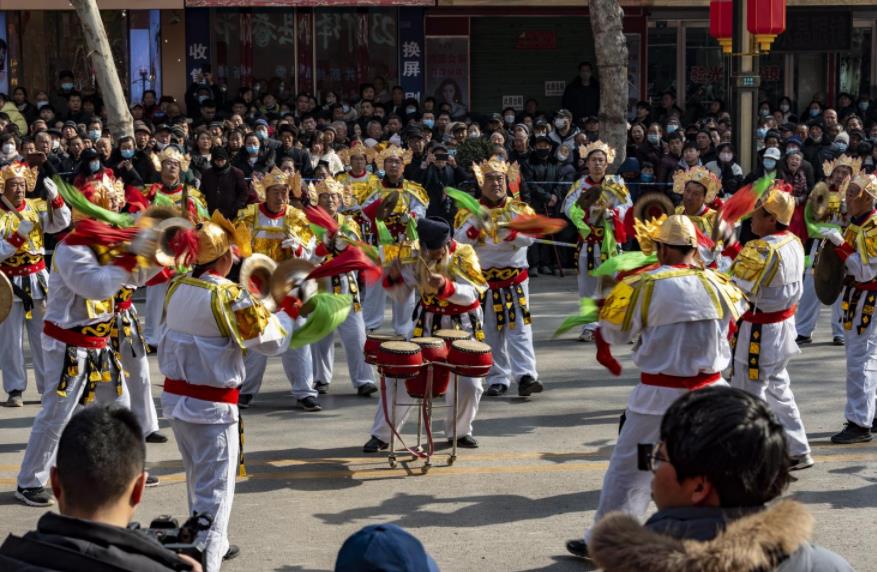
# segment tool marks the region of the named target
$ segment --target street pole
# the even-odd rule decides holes
[[[738,161],[745,172],[754,170],[757,155],[756,142],[754,135],[758,103],[757,96],[760,80],[758,56],[751,55],[754,50],[752,39],[746,27],[746,0],[733,0],[734,6],[732,49],[733,54],[732,58],[734,101],[734,136],[735,146],[738,152]]]

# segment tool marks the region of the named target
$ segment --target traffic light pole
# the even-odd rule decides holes
[[[752,39],[746,27],[746,0],[733,0],[734,8],[732,48],[732,80],[734,99],[733,111],[734,115],[734,140],[739,162],[745,173],[751,171],[756,167],[757,154],[755,134],[758,103],[758,90],[760,85],[759,60],[758,55],[753,55],[754,49]]]

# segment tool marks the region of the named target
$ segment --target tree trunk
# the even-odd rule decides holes
[[[128,107],[127,101],[113,59],[111,49],[100,15],[96,0],[71,0],[80,20],[92,64],[94,68],[98,84],[107,113],[107,127],[115,139],[127,135],[133,135],[133,119]]]
[[[628,50],[623,30],[623,10],[617,0],[589,0],[589,14],[594,38],[596,59],[600,89],[600,137],[616,150],[615,160],[611,166],[614,171],[625,159],[627,135],[626,117],[628,96]]]

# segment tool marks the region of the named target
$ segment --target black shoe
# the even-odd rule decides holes
[[[497,383],[490,385],[485,393],[486,396],[497,396],[504,395],[508,391],[508,387],[502,384]]]
[[[236,545],[230,544],[228,549],[226,553],[223,557],[223,560],[226,561],[235,559],[240,553],[240,548]]]
[[[364,453],[376,453],[387,448],[389,444],[373,436],[371,436],[368,442],[364,445],[363,450]]]
[[[531,267],[533,268],[528,269],[528,277],[532,278],[539,277],[539,275],[538,271],[536,267]]]
[[[585,541],[580,539],[574,539],[566,542],[566,548],[568,552],[577,557],[586,559],[590,559],[587,545]]]
[[[874,417],[876,418],[872,421],[871,432],[873,433],[877,432],[877,417]]]
[[[160,481],[158,477],[148,472],[145,485],[147,487],[154,487],[159,485]]]
[[[541,393],[543,390],[543,384],[529,375],[525,375],[519,380],[518,387],[518,395],[522,397],[527,397],[534,393]]]
[[[358,387],[357,390],[357,394],[362,397],[369,397],[373,394],[378,391],[377,386],[373,383],[369,382]]]
[[[457,448],[475,449],[479,447],[477,440],[470,435],[466,435],[457,439]],[[453,442],[450,438],[447,442],[451,443]]]
[[[50,491],[44,487],[38,487],[24,488],[18,487],[14,495],[16,499],[29,506],[36,507],[47,507],[54,505],[54,500]]]
[[[2,404],[6,407],[23,407],[22,391],[18,390],[13,390],[9,392],[7,401]]]
[[[834,336],[833,339],[833,345],[838,346],[844,346],[845,344],[845,340],[843,336]]]
[[[321,411],[322,409],[317,400],[317,399],[311,396],[309,396],[298,400],[298,405],[306,411],[310,412],[314,412]]]
[[[813,337],[809,336],[798,335],[795,341],[800,347],[800,345],[811,344],[812,342],[812,338]]]
[[[158,431],[155,431],[146,436],[145,440],[147,443],[151,443],[155,444],[164,443],[168,442],[168,438],[163,434]]]
[[[252,400],[253,400],[254,396],[253,394],[240,394],[239,397],[238,405],[240,409],[248,409]]]
[[[329,383],[319,380],[314,382],[314,388],[320,395],[324,395],[328,393],[329,387]]]
[[[872,440],[871,428],[858,426],[854,423],[848,421],[842,431],[836,434],[831,437],[831,442],[837,444],[851,444],[864,442],[868,442]]]

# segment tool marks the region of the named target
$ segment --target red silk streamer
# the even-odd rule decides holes
[[[360,249],[350,246],[348,246],[344,251],[330,260],[323,263],[312,271],[305,279],[317,279],[349,272],[361,272],[366,284],[370,284],[376,282],[382,275],[382,268],[365,255]]]

